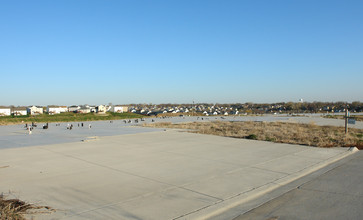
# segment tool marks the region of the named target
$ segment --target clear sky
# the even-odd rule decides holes
[[[209,102],[228,103],[297,101],[301,98],[307,101],[363,101],[363,1],[339,0],[169,0],[162,1],[150,0],[43,0],[0,0],[0,105],[39,105],[58,104],[62,105],[83,104],[176,103]]]

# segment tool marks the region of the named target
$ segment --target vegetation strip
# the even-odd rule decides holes
[[[56,114],[52,115],[44,114],[33,116],[4,116],[0,117],[0,125],[18,124],[35,122],[39,123],[56,122],[63,122],[82,121],[86,121],[109,120],[116,120],[136,118],[148,117],[143,115],[132,113],[118,113],[108,112],[104,114],[91,113],[83,114],[69,112],[65,113]]]
[[[215,135],[229,137],[251,139],[265,141],[269,141],[277,143],[283,143],[304,145],[320,147],[350,147],[354,146],[359,149],[363,149],[363,129],[358,129],[350,128],[349,133],[345,135],[344,127],[326,126],[318,126],[312,123],[308,124],[281,122],[225,122],[217,121],[215,122],[197,122],[177,124],[173,124],[169,122],[165,122],[143,125],[149,127],[158,127],[169,128],[186,129],[190,132]]]

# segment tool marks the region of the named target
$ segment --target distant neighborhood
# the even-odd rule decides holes
[[[19,107],[9,106],[0,106],[0,116],[17,116],[34,115],[47,114],[51,115],[63,113],[67,112],[80,113],[97,113],[102,114],[108,112],[121,113],[128,112],[128,106],[114,105],[110,106],[104,105],[93,106],[87,105],[80,105],[64,106],[51,105],[47,106],[29,106],[25,107],[23,106]]]
[[[104,114],[108,112],[117,113],[123,113],[127,112],[145,115],[174,114],[203,115],[207,116],[216,115],[225,115],[268,114],[281,114],[320,113],[336,113],[343,112],[347,109],[352,112],[363,112],[363,102],[351,102],[353,103],[339,102],[332,103],[324,102],[306,102],[300,101],[298,102],[285,102],[269,104],[259,104],[253,103],[217,104],[204,103],[192,104],[150,104],[108,105],[83,105],[61,106],[56,105],[40,106],[0,106],[0,116],[27,116],[45,114],[53,115],[68,112],[83,114],[91,113]]]

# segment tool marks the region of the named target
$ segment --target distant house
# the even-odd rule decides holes
[[[32,106],[27,108],[27,113],[31,115],[36,115],[43,114],[43,107],[37,106]]]
[[[51,105],[47,107],[47,112],[50,114],[58,114],[63,112],[67,112],[68,111],[68,107],[66,106],[59,106]]]
[[[10,107],[0,106],[0,116],[10,116],[11,114],[11,108]]]
[[[98,108],[95,106],[87,106],[90,108],[90,112],[91,112],[93,113],[98,111],[96,109]]]
[[[101,113],[105,113],[107,110],[105,105],[100,105],[96,107],[96,112]]]
[[[77,112],[81,107],[77,105],[73,105],[68,107],[68,112]]]
[[[13,114],[15,116],[27,115],[27,108],[25,107],[13,107],[11,110],[11,114]]]
[[[91,111],[90,107],[88,106],[81,106],[78,110],[79,113],[90,113]]]
[[[123,113],[128,111],[128,106],[114,105],[116,106],[112,106],[110,110],[112,112],[119,113]]]

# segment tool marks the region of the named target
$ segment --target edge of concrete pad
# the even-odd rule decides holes
[[[211,205],[187,214],[176,219],[220,219],[221,215],[236,207],[249,202],[256,200],[266,194],[283,187],[303,177],[313,173],[349,156],[359,151],[356,147],[353,147],[328,159],[306,168],[295,173],[253,189],[246,192],[243,192],[230,198],[229,199],[217,202]],[[262,201],[258,201],[253,207],[248,209],[244,211],[239,210],[239,215],[244,213],[267,202],[266,199]],[[285,193],[286,193],[286,189],[276,193],[275,198]],[[223,219],[229,219],[224,216]],[[271,197],[268,201],[272,199]]]
[[[240,216],[243,218],[242,216],[247,213],[287,193],[298,188],[303,185],[331,171],[336,168],[341,166],[353,159],[361,153],[363,152],[357,152],[359,153],[349,155],[345,157],[318,170],[307,175],[297,179],[287,184],[282,186],[275,190],[273,190],[255,199],[246,202],[232,208],[224,212],[210,218],[209,220],[229,219],[238,220]]]

